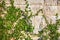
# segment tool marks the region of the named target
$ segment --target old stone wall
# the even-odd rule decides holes
[[[30,5],[29,7],[30,7],[34,15],[39,9],[43,9],[43,12],[46,16],[48,21],[49,19],[49,21],[52,20],[54,24],[56,19],[55,16],[55,15],[57,12],[59,16],[60,15],[60,0],[27,0]],[[38,31],[41,27],[42,28],[41,26],[40,28],[40,24],[42,21],[43,26],[45,26],[45,22],[41,15],[42,15],[42,12],[40,12],[38,16],[32,17],[32,22],[34,27],[35,25],[34,33],[38,34]],[[14,0],[14,5],[17,7],[22,9],[23,11],[25,8],[25,1],[23,0]],[[10,4],[9,0],[6,0],[6,5],[9,6],[9,2]],[[60,17],[59,17],[59,18],[60,18]],[[37,30],[37,29],[38,29],[38,30]]]

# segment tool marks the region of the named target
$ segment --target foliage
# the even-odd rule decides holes
[[[0,4],[0,40],[24,40],[22,39],[29,40],[33,40],[31,38],[31,34],[34,34],[32,33],[34,28],[32,25],[30,18],[34,16],[38,15],[38,14],[41,10],[43,14],[43,10],[41,9],[39,9],[35,15],[33,15],[30,7],[29,8],[29,4],[27,0],[25,0],[26,4],[25,2],[26,5],[25,10],[21,10],[21,8],[16,8],[14,5],[14,0],[10,0],[10,5],[12,5],[7,7],[5,4],[5,0],[2,0]],[[47,26],[40,31],[39,30],[39,34],[38,34],[40,38],[39,40],[49,40],[47,39],[52,40],[58,40],[59,36],[60,38],[60,33],[58,33],[58,29],[60,25],[60,19],[57,19],[58,18],[58,14],[56,14],[56,22],[55,24],[49,23],[46,18],[44,14],[41,16],[43,16],[46,22]]]
[[[44,14],[43,16],[47,24],[47,26],[43,29],[40,31],[39,30],[39,34],[42,40],[59,40],[60,34],[58,31],[59,29],[60,23],[60,19],[57,19],[58,18],[58,14],[56,14],[56,19],[56,23],[49,23],[46,18]]]
[[[29,5],[27,0],[25,0],[26,2],[26,6],[25,11],[21,10],[20,8],[16,8],[14,5],[14,0],[10,0],[10,4],[12,5],[7,7],[5,4],[5,0],[1,0],[3,1],[0,3],[0,13],[1,11],[0,18],[0,40],[24,40],[22,39],[28,40],[32,40],[30,36],[31,36],[31,32],[32,33],[34,28],[33,27],[30,19],[32,15],[32,14],[31,10],[26,10],[30,8],[28,8]],[[28,15],[30,11],[30,15],[28,17]],[[2,16],[2,15],[4,15],[3,19]]]

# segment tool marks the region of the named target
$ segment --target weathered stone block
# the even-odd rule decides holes
[[[45,0],[44,3],[46,6],[57,6],[57,0]]]

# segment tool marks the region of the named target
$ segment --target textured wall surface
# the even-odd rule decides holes
[[[34,15],[39,9],[43,9],[43,13],[47,16],[47,18],[49,21],[52,20],[54,24],[56,19],[55,16],[55,15],[57,12],[60,16],[60,0],[28,0],[28,2],[30,5],[30,7]],[[41,21],[44,26],[45,24],[45,22],[41,15],[43,14],[40,12],[39,15],[32,18],[32,22],[35,27],[34,32],[34,33],[38,34],[39,27],[40,28],[43,28],[41,27],[40,27],[40,23]],[[15,1],[14,4],[15,6],[22,9],[23,11],[25,8],[25,1],[23,0],[13,0]],[[9,5],[9,0],[6,0],[6,3],[8,7]],[[60,17],[59,16],[59,18],[60,18]],[[38,29],[38,30],[37,31],[37,29]]]

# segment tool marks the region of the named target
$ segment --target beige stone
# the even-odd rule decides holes
[[[46,6],[57,6],[57,0],[45,0],[44,3]]]
[[[60,14],[60,6],[57,6],[57,12],[59,16]]]

